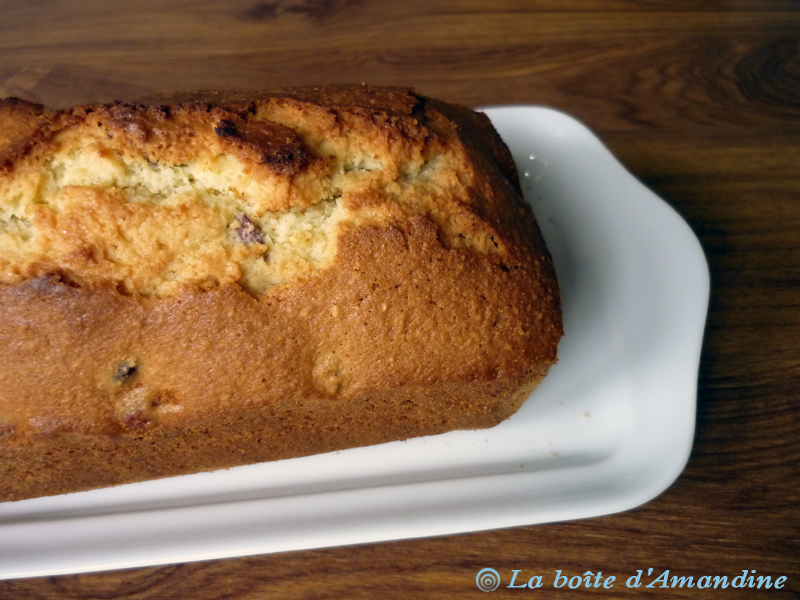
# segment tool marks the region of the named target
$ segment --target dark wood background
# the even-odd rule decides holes
[[[613,590],[560,591],[498,589],[492,596],[707,598],[800,598],[800,135],[800,2],[793,0],[541,0],[406,0],[402,2],[356,0],[190,1],[0,0],[0,96],[15,95],[56,107],[134,97],[157,91],[204,88],[245,89],[338,82],[411,85],[426,94],[474,106],[519,103],[551,105],[572,114],[594,129],[634,174],[685,216],[705,247],[712,271],[711,305],[700,374],[697,431],[694,450],[684,475],[658,499],[625,514],[574,522],[427,539],[112,572],[0,582],[0,598],[252,599],[257,598],[478,598],[475,573],[488,565],[501,571],[627,574],[651,567],[682,575],[739,575],[743,569],[788,578],[784,590],[627,590],[619,579]]]

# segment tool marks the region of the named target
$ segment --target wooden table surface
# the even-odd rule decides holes
[[[434,538],[121,571],[0,582],[0,598],[254,599],[259,598],[482,598],[474,580],[478,569],[494,566],[506,580],[512,569],[554,575],[556,568],[573,575],[589,570],[619,577],[613,589],[569,590],[498,589],[493,596],[705,598],[800,598],[800,94],[800,3],[795,0],[540,0],[404,0],[276,0],[196,1],[0,0],[0,96],[14,95],[54,106],[137,97],[155,91],[204,88],[245,89],[340,82],[411,85],[426,94],[469,105],[546,104],[571,113],[594,129],[629,169],[685,217],[702,242],[711,267],[712,297],[700,371],[696,440],[684,475],[658,499],[628,513],[581,521]],[[787,579],[783,589],[626,589],[623,578],[652,566],[655,574],[737,576],[745,569]]]

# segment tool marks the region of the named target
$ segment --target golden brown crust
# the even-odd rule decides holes
[[[15,98],[0,99],[0,169],[6,169],[18,156],[23,155],[32,148],[36,141],[36,133],[41,125],[41,116],[44,111],[43,106]]]
[[[529,208],[521,199],[511,156],[483,115],[418,97],[407,90],[355,86],[284,91],[268,96],[202,94],[177,105],[147,104],[86,107],[51,114],[26,106],[30,119],[19,126],[37,142],[26,145],[17,132],[8,146],[7,177],[52,153],[56,137],[76,124],[113,129],[117,151],[146,154],[149,161],[174,162],[189,160],[212,142],[247,165],[270,172],[264,177],[298,178],[327,163],[313,143],[313,129],[257,119],[252,115],[308,116],[307,123],[339,122],[324,131],[371,124],[364,144],[418,152],[446,152],[458,157],[459,197],[424,196],[387,198],[385,189],[372,184],[347,198],[348,218],[339,221],[331,263],[255,294],[234,280],[209,287],[188,284],[161,296],[134,292],[73,262],[53,263],[13,284],[0,286],[0,500],[12,500],[364,445],[463,428],[489,427],[509,417],[556,360],[556,349],[562,333],[559,294],[552,266]]]

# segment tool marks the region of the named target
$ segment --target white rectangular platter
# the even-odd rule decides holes
[[[569,116],[547,108],[524,106],[485,110],[515,155],[526,197],[533,207],[553,257],[562,290],[565,334],[559,349],[560,362],[517,414],[492,430],[458,432],[321,455],[61,496],[0,504],[0,578],[26,577],[123,568],[447,534],[599,516],[633,508],[657,496],[678,477],[688,458],[693,440],[699,359],[709,295],[709,269],[697,238],[674,211],[631,176],[589,130]]]

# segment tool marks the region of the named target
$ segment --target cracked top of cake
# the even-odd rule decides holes
[[[81,287],[109,286],[126,295],[166,297],[191,288],[207,290],[235,283],[257,298],[279,285],[313,275],[333,264],[339,236],[349,228],[390,225],[420,215],[434,222],[438,239],[445,248],[493,256],[509,268],[514,265],[519,221],[532,220],[520,194],[513,161],[484,115],[421,97],[407,89],[360,86],[336,86],[243,94],[203,92],[149,98],[140,102],[84,106],[62,111],[47,111],[39,105],[15,99],[0,101],[0,284],[16,284],[50,274]]]

